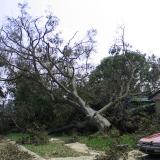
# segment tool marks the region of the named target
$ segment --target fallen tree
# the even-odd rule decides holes
[[[0,33],[0,58],[4,65],[7,76],[3,77],[2,74],[0,81],[12,81],[18,78],[16,73],[19,71],[23,71],[24,75],[32,78],[32,75],[34,75],[34,81],[40,84],[48,93],[54,102],[56,96],[54,92],[55,88],[60,88],[62,97],[71,104],[79,110],[77,111],[83,112],[87,118],[91,120],[93,124],[95,124],[99,130],[105,132],[111,125],[108,119],[104,115],[105,111],[109,108],[113,106],[124,99],[128,95],[130,91],[130,87],[134,78],[135,73],[136,69],[136,65],[126,58],[126,62],[130,69],[130,75],[127,83],[122,85],[121,89],[118,95],[107,104],[102,107],[98,111],[91,108],[78,92],[78,86],[83,84],[87,77],[89,72],[90,66],[88,60],[95,47],[95,42],[94,38],[96,34],[96,30],[91,30],[87,33],[87,37],[82,40],[77,42],[73,42],[74,37],[75,39],[76,34],[67,42],[69,43],[64,44],[58,33],[54,32],[58,23],[57,17],[49,15],[43,19],[39,18],[33,18],[27,13],[25,9],[25,5],[20,5],[21,15],[16,18],[8,18],[7,23],[1,28]],[[124,58],[128,51],[124,42],[124,38],[122,36],[122,44],[121,48]],[[41,21],[43,21],[43,27],[42,27]],[[114,51],[115,55],[117,53]]]

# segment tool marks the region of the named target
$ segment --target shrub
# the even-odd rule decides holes
[[[31,130],[30,131],[28,136],[22,136],[18,141],[18,143],[25,144],[34,144],[36,145],[45,144],[49,142],[49,140],[47,132],[43,131]]]

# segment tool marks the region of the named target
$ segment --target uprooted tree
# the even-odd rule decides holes
[[[119,54],[121,49],[121,54],[124,56],[126,65],[129,67],[129,72],[128,79],[125,84],[121,86],[119,94],[107,104],[103,107],[97,111],[91,108],[78,92],[77,88],[86,78],[90,69],[90,64],[89,66],[88,60],[95,47],[95,42],[94,38],[96,34],[96,30],[90,30],[87,34],[86,38],[78,42],[74,42],[75,35],[65,44],[56,31],[56,27],[58,24],[58,20],[56,16],[49,15],[44,18],[32,18],[26,11],[25,5],[20,5],[21,11],[21,15],[16,18],[8,18],[6,24],[1,28],[0,33],[0,57],[1,61],[5,67],[4,68],[5,74],[1,75],[1,81],[12,81],[19,78],[17,72],[22,71],[21,77],[22,76],[30,78],[43,87],[47,92],[53,100],[57,98],[55,92],[54,92],[56,88],[60,88],[63,99],[75,107],[79,111],[84,113],[92,122],[92,123],[96,125],[98,129],[102,131],[106,131],[111,125],[109,121],[103,114],[107,109],[116,104],[123,99],[129,94],[131,85],[138,65],[134,63],[128,59],[126,55],[128,52],[127,46],[124,41],[123,34],[121,40],[121,45],[114,45],[111,51],[112,54]]]

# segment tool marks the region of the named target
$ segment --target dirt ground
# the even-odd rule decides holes
[[[19,150],[16,146],[16,145],[9,143],[4,137],[0,136],[0,160],[32,160],[33,157],[26,152],[20,151]]]

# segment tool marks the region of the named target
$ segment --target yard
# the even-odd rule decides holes
[[[68,144],[78,142],[84,144],[86,144],[90,151],[91,150],[92,150],[100,152],[104,152],[107,150],[111,149],[113,145],[118,144],[127,144],[128,146],[128,150],[132,150],[136,145],[136,141],[135,135],[131,134],[129,135],[125,135],[118,137],[111,136],[93,135],[86,135],[88,136],[80,135],[51,135],[50,134],[49,139],[59,139],[58,141],[48,142],[50,143],[37,145],[33,144],[23,144],[24,147],[33,152],[44,158],[61,157],[72,157],[87,156],[90,154],[79,152],[78,152],[66,146],[65,144]],[[20,133],[9,133],[8,135],[7,133],[7,138],[13,141],[19,142],[21,139],[28,136],[28,134]]]

